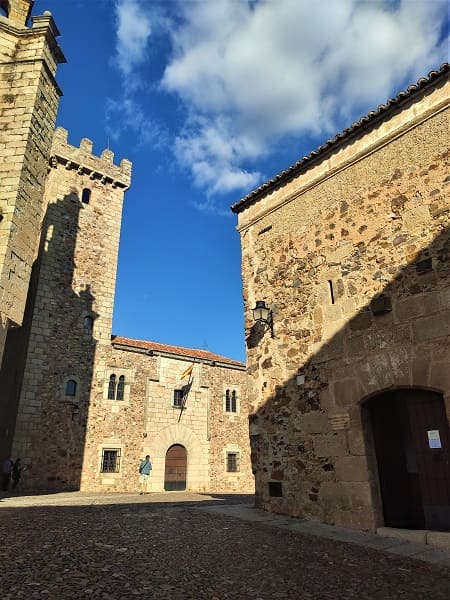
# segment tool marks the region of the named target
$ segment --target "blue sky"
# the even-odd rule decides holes
[[[118,335],[201,349],[245,361],[239,234],[229,206],[271,176],[283,170],[348,125],[448,59],[448,0],[199,0],[36,0],[33,15],[50,10],[62,35],[59,40],[68,62],[58,68],[57,79],[63,91],[57,123],[69,130],[69,142],[77,146],[82,136],[94,140],[94,153],[99,154],[109,143],[117,161],[127,157],[133,164],[132,188],[125,195],[113,330]]]

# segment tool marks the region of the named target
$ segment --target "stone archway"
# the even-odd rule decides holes
[[[186,478],[186,489],[190,491],[207,491],[209,487],[209,453],[207,440],[202,441],[194,431],[182,424],[175,424],[167,427],[158,432],[152,439],[148,447],[152,460],[153,467],[152,476],[152,491],[164,491],[166,456],[168,450],[175,445],[181,446],[185,448],[187,457]]]
[[[373,440],[378,469],[380,490],[382,501],[385,526],[414,529],[450,530],[450,440],[449,423],[442,394],[429,390],[410,388],[386,391],[373,396],[365,403],[368,413],[373,435]]]

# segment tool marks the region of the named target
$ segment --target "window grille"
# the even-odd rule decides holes
[[[72,397],[76,396],[77,381],[70,379],[66,382],[65,394],[66,396],[70,396]]]
[[[108,390],[108,399],[113,400],[115,399],[116,389],[116,375],[112,374],[109,379]]]
[[[239,470],[239,454],[235,452],[227,452],[227,472],[238,472]]]
[[[101,473],[116,473],[120,472],[120,467],[121,449],[102,449],[102,454]]]

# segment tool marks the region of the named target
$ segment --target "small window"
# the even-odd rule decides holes
[[[67,396],[74,397],[76,396],[77,382],[71,379],[66,382],[65,395]]]
[[[116,400],[123,400],[124,398],[125,380],[125,376],[121,375],[118,382],[117,389]]]
[[[227,462],[226,466],[227,468],[227,472],[238,472],[239,470],[239,454],[235,452],[227,452]]]
[[[86,316],[85,317],[83,323],[83,328],[89,331],[92,331],[93,329],[93,317],[88,315]]]
[[[116,375],[112,374],[109,379],[108,388],[108,399],[113,400],[115,399],[116,391]]]
[[[0,3],[0,15],[7,17],[9,17],[10,7],[8,0],[1,0]]]
[[[91,195],[91,190],[88,188],[84,188],[82,191],[82,197],[81,199],[83,204],[89,204]]]
[[[227,389],[226,391],[225,398],[225,408],[226,412],[230,412],[235,413],[237,412],[237,395],[235,390],[231,390]]]
[[[117,473],[120,471],[120,467],[121,449],[102,449],[102,454],[101,473]]]
[[[282,484],[282,482],[276,481],[271,481],[273,482],[269,482],[269,496],[274,497],[283,497]]]
[[[173,406],[176,407],[182,407],[183,403],[183,389],[176,389],[175,391],[174,389],[173,402]]]

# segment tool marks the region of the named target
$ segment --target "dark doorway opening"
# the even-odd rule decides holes
[[[378,469],[385,524],[390,527],[450,531],[450,437],[448,420],[442,395],[431,391],[415,389],[402,389],[383,393],[369,400],[367,404],[372,426]]]
[[[169,448],[166,454],[165,467],[165,472],[164,489],[167,491],[180,491],[186,489],[187,454],[185,447],[179,444],[175,444]]]

